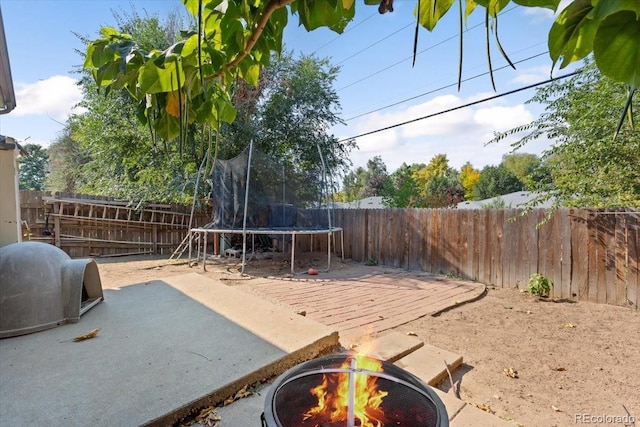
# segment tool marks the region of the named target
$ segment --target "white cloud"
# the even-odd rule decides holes
[[[37,82],[28,84],[20,83],[16,83],[15,88],[17,106],[11,114],[19,116],[44,115],[59,121],[65,121],[75,106],[82,98],[82,92],[80,87],[76,84],[77,80],[67,76],[57,75]]]
[[[474,121],[484,129],[493,131],[502,132],[532,121],[534,116],[527,110],[523,104],[519,104],[514,106],[498,106],[479,109],[474,113]]]
[[[357,142],[359,149],[364,152],[377,152],[394,149],[400,144],[399,136],[397,131],[393,129],[381,132],[359,138]]]
[[[520,70],[517,76],[509,81],[509,83],[519,85],[527,85],[532,84],[549,79],[551,71],[551,67],[547,65],[540,66],[527,68]]]
[[[452,167],[459,168],[469,160],[478,169],[490,164],[499,164],[503,154],[511,151],[510,143],[516,140],[514,137],[497,144],[485,145],[493,136],[494,132],[505,131],[532,121],[534,117],[524,104],[509,105],[506,99],[499,99],[435,116],[389,130],[356,139],[360,150],[353,151],[351,158],[355,167],[365,166],[367,161],[375,156],[381,156],[391,174],[403,163],[428,163],[433,156],[440,153],[446,154]],[[350,135],[356,135],[455,107],[486,97],[486,93],[479,93],[466,99],[453,95],[440,96],[426,102],[388,113],[379,113],[356,120],[349,125]],[[536,146],[527,146],[524,151],[538,154],[545,148]]]
[[[561,0],[559,5],[555,13],[549,9],[537,7],[524,7],[524,14],[535,20],[539,21],[544,20],[551,19],[558,14],[568,6],[573,0]]]

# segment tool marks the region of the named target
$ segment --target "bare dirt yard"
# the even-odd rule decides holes
[[[557,301],[541,299],[515,289],[489,289],[481,299],[454,308],[434,317],[427,316],[397,327],[396,331],[415,334],[426,342],[464,356],[464,365],[454,373],[454,388],[446,381],[439,386],[442,390],[452,393],[458,391],[462,399],[511,422],[516,426],[553,426],[586,425],[640,426],[640,312],[627,308],[583,302]],[[202,267],[189,267],[185,261],[169,262],[165,259],[145,257],[97,258],[103,288],[118,287],[190,272],[197,272],[251,292],[250,281],[238,274],[238,264],[218,262],[203,273]],[[256,277],[290,277],[287,258],[275,258],[252,263],[245,272]],[[322,279],[338,280],[364,268],[362,264],[335,261],[330,272],[314,276]],[[300,260],[302,268],[321,262],[322,255]]]

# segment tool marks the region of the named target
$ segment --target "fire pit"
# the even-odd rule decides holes
[[[263,427],[389,427],[393,426],[412,427],[448,427],[448,419],[445,407],[436,394],[414,375],[392,364],[354,352],[345,352],[312,360],[293,367],[277,378],[270,388],[266,397],[262,423]]]

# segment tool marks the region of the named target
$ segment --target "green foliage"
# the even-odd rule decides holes
[[[547,297],[550,295],[551,289],[553,286],[553,282],[542,275],[538,273],[535,273],[530,276],[527,287],[527,291],[533,295],[541,297]]]
[[[496,198],[492,201],[483,205],[482,206],[483,209],[503,209],[508,208],[511,206],[507,206],[505,200],[498,196],[497,198]]]
[[[433,208],[445,208],[454,207],[464,200],[464,189],[458,181],[458,174],[452,170],[447,173],[448,174],[435,176],[429,180],[425,188],[424,207]]]
[[[265,83],[254,114],[249,120],[257,136],[256,140],[263,151],[273,154],[299,170],[314,172],[308,179],[321,175],[318,148],[322,151],[327,167],[334,171],[346,171],[349,165],[348,154],[355,145],[354,141],[338,142],[337,138],[327,133],[327,129],[343,121],[338,116],[340,109],[339,98],[334,88],[339,69],[330,65],[329,60],[308,56],[303,56],[294,60],[290,54],[283,54],[265,69]],[[382,163],[383,172],[387,172]],[[244,139],[245,145],[249,139]]]
[[[427,165],[415,171],[412,177],[416,184],[418,191],[420,202],[417,207],[426,207],[435,208],[450,207],[455,205],[464,199],[464,189],[459,182],[459,177],[457,171],[450,167],[446,154],[436,154]]]
[[[503,155],[502,162],[503,166],[517,177],[524,186],[525,189],[530,190],[534,187],[537,177],[536,173],[540,165],[540,160],[537,155],[528,153],[514,153]]]
[[[461,169],[459,176],[459,180],[464,190],[464,200],[473,200],[473,189],[479,180],[480,178],[480,171],[474,168],[473,167],[470,162],[466,162]]]
[[[49,167],[50,173],[47,178],[46,184],[47,190],[54,192],[80,192],[78,185],[83,181],[81,173],[82,166],[91,159],[82,153],[79,143],[72,138],[70,129],[68,125],[50,146],[48,150],[50,159]]]
[[[421,188],[425,188],[428,182],[434,177],[447,175],[451,170],[446,154],[438,154],[431,158],[429,164],[428,164],[414,173],[414,179]]]
[[[405,208],[422,206],[423,204],[417,184],[413,177],[415,172],[425,166],[424,164],[414,164],[410,166],[403,163],[395,172],[390,175],[385,186],[382,191],[383,201],[386,206],[393,208]]]
[[[18,173],[20,190],[44,190],[44,186],[48,171],[49,156],[46,149],[37,144],[26,144],[22,147],[28,155],[19,157],[19,171]]]
[[[378,265],[378,261],[376,257],[368,257],[364,264],[367,266],[376,266]]]
[[[343,179],[343,190],[345,194],[346,201],[351,201],[358,200],[369,197],[382,196],[389,184],[389,178],[386,166],[379,155],[367,161],[367,169],[359,167],[354,171],[347,173]]]
[[[487,166],[482,170],[478,181],[473,190],[473,194],[474,200],[481,200],[507,194],[517,191],[522,190],[522,184],[518,178],[503,165],[496,166]]]
[[[548,138],[556,143],[543,154],[542,165],[533,172],[538,177],[533,189],[540,193],[540,201],[552,199],[556,206],[598,208],[608,207],[613,208],[640,207],[640,132],[630,129],[623,129],[615,139],[611,137],[617,125],[618,114],[628,94],[625,86],[601,75],[589,60],[581,73],[563,82],[555,82],[537,90],[531,101],[545,105],[545,111],[538,119],[526,126],[529,132],[514,145],[520,147],[537,138]],[[513,129],[496,137],[495,142],[507,135],[519,133],[520,129]],[[640,101],[632,102],[632,111],[639,111]]]
[[[275,155],[286,162],[291,173],[302,183],[298,188],[309,197],[314,197],[314,184],[323,177],[318,149],[322,149],[327,168],[346,169],[353,141],[338,143],[336,138],[327,134],[325,130],[339,122],[339,99],[332,86],[339,70],[324,59],[305,57],[295,60],[286,52],[272,61],[266,58],[267,68],[251,67],[239,73],[227,75],[238,80],[229,81],[227,97],[233,108],[226,108],[215,88],[219,81],[208,83],[193,74],[198,65],[191,56],[189,67],[179,56],[198,46],[190,46],[198,37],[176,31],[182,22],[172,14],[164,22],[153,16],[140,17],[135,11],[128,15],[116,15],[122,42],[115,53],[112,46],[98,44],[87,51],[96,58],[87,61],[102,60],[100,55],[111,54],[116,58],[128,51],[126,74],[118,74],[100,93],[96,92],[96,79],[101,84],[112,71],[113,61],[107,61],[104,68],[90,69],[93,74],[82,79],[84,98],[81,105],[85,112],[70,119],[68,135],[59,147],[52,186],[90,194],[96,193],[120,198],[169,202],[190,202],[194,196],[196,175],[208,151],[213,158],[230,158],[238,154],[254,139],[262,151]],[[188,100],[189,91],[207,86],[211,86],[203,96]],[[136,55],[143,54],[158,61],[145,63]],[[208,194],[208,182],[204,181],[198,194]],[[211,19],[232,20],[212,12]],[[211,29],[220,23],[207,22]],[[109,30],[102,30],[105,35],[116,34]],[[140,74],[133,80],[138,66]],[[184,86],[177,91],[179,80]]]

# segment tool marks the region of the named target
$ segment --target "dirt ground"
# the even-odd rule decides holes
[[[556,301],[540,299],[515,289],[488,289],[486,295],[480,299],[445,312],[436,317],[423,317],[395,329],[403,333],[413,332],[426,342],[464,356],[465,363],[454,375],[454,391],[447,380],[439,388],[452,394],[456,389],[462,399],[513,423],[517,426],[542,426],[595,425],[640,426],[640,312],[626,308],[583,302]],[[97,258],[103,288],[116,287],[191,272],[196,272],[224,280],[226,284],[249,290],[250,283],[238,274],[238,265],[222,263],[210,266],[205,274],[200,267],[189,268],[185,260],[170,264],[165,259],[144,257]],[[290,277],[289,265],[286,258],[274,258],[251,263],[245,272],[257,276]],[[333,262],[331,272],[319,274],[322,279],[338,279],[363,268],[362,264]],[[327,259],[318,254],[299,261],[298,268],[321,265]],[[509,369],[515,371],[517,379],[504,373]]]

